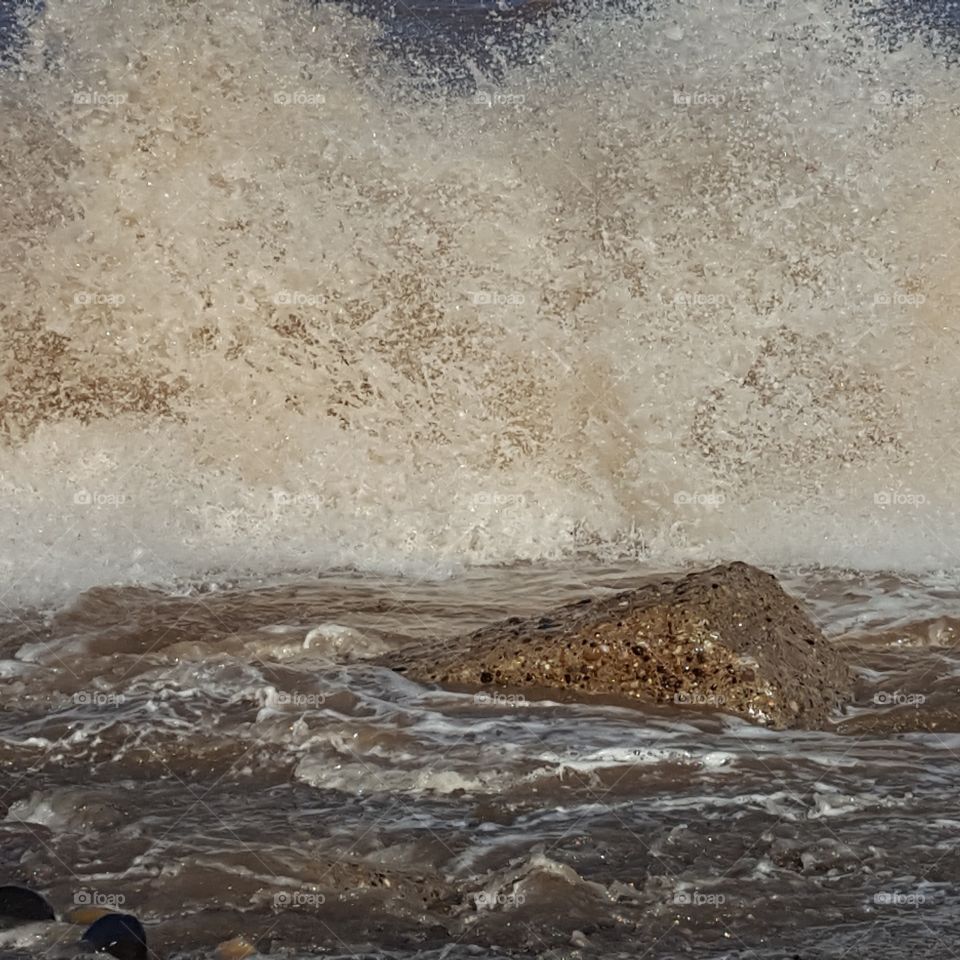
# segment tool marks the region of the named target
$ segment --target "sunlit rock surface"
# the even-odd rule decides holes
[[[605,599],[582,601],[531,619],[510,618],[462,638],[406,648],[378,661],[413,679],[458,688],[555,688],[577,694],[621,695],[641,700],[705,706],[739,714],[758,722],[780,727],[818,727],[851,697],[851,679],[846,664],[799,605],[770,574],[742,563],[733,563],[683,577],[667,577]]]

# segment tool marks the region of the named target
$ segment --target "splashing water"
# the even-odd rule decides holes
[[[654,11],[596,10],[552,24],[549,44],[529,25],[526,63],[502,62],[496,83],[478,69],[474,92],[425,90],[385,52],[376,23],[337,9],[281,2],[123,5],[53,0],[30,27],[18,62],[0,72],[4,146],[0,159],[0,499],[1,575],[15,601],[29,602],[111,580],[168,582],[214,569],[240,572],[339,566],[437,574],[469,564],[555,559],[584,549],[605,558],[642,555],[664,565],[732,556],[769,565],[814,563],[914,570],[956,566],[957,361],[955,246],[960,148],[957,79],[936,41],[906,40],[893,51],[843,3],[660,5]]]

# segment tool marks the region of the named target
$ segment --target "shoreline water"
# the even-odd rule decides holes
[[[10,699],[0,718],[0,764],[15,775],[4,798],[4,877],[32,885],[64,905],[81,892],[124,898],[123,909],[141,916],[160,955],[190,956],[241,933],[270,954],[306,956],[348,945],[372,956],[431,957],[446,945],[454,957],[546,956],[554,949],[623,957],[657,939],[654,956],[779,957],[792,950],[823,958],[862,939],[851,955],[865,958],[882,944],[932,957],[930,939],[953,936],[951,830],[956,737],[949,729],[899,728],[893,714],[919,716],[953,704],[958,596],[884,578],[805,580],[815,615],[858,667],[857,701],[843,724],[887,716],[885,724],[842,732],[771,731],[717,713],[710,703],[638,707],[480,697],[424,688],[362,662],[370,652],[423,637],[451,635],[508,615],[543,612],[557,601],[609,594],[636,580],[637,569],[571,568],[560,578],[550,569],[472,572],[447,584],[341,577],[177,596],[136,588],[94,590],[58,613],[1,633],[0,655]],[[763,903],[790,902],[792,917],[772,924]],[[317,900],[295,908],[273,901],[298,891]],[[579,928],[588,946],[567,943]]]
[[[955,268],[950,239],[960,216],[955,35],[949,7],[916,5],[885,15],[856,3],[595,4],[491,11],[479,6],[404,10],[285,3],[50,3],[25,33],[21,60],[0,70],[0,631],[0,879],[40,889],[58,909],[102,903],[140,916],[159,957],[206,958],[215,943],[242,935],[269,957],[363,956],[383,960],[634,957],[760,960],[944,956],[957,939],[958,555]],[[711,699],[633,705],[511,689],[463,693],[419,684],[368,661],[384,652],[612,593],[649,578],[738,558],[772,569],[855,670],[854,704],[821,731],[773,731],[724,714]],[[0,960],[68,954],[73,929],[0,936]]]

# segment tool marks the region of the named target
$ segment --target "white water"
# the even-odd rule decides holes
[[[561,24],[535,64],[508,68],[498,87],[481,78],[479,95],[426,99],[376,45],[377,27],[330,6],[214,1],[198,5],[51,2],[32,32],[22,65],[1,74],[0,391],[0,573],[7,603],[33,602],[108,581],[170,582],[215,570],[237,573],[342,566],[436,576],[468,564],[557,559],[578,549],[672,564],[730,556],[774,566],[805,563],[916,571],[957,566],[957,286],[953,240],[960,219],[958,83],[934,45],[883,53],[842,4],[662,4],[650,18],[606,12]]]

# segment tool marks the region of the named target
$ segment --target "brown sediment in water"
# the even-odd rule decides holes
[[[684,706],[704,700],[656,675],[664,702],[548,684],[517,687],[523,698],[471,698],[430,691],[370,664],[368,635],[406,653],[415,637],[472,637],[483,623],[506,644],[519,624],[534,640],[618,625],[654,628],[657,604],[667,606],[675,633],[701,618],[726,652],[706,665],[723,678],[723,663],[753,657],[759,683],[777,679],[752,648],[769,614],[778,625],[766,645],[813,685],[815,664],[788,640],[793,603],[766,574],[734,564],[713,572],[652,576],[648,568],[483,569],[446,583],[332,575],[296,583],[174,594],[111,586],[85,595],[51,617],[29,612],[0,625],[0,658],[6,671],[0,763],[10,783],[1,805],[0,875],[43,892],[60,917],[78,903],[111,904],[144,920],[152,954],[161,960],[198,955],[239,960],[251,949],[277,957],[340,954],[430,960],[571,955],[619,956],[641,941],[663,956],[717,955],[734,941],[763,958],[890,954],[893,937],[924,958],[931,930],[955,938],[955,904],[932,891],[957,889],[958,864],[949,852],[959,762],[948,730],[960,669],[951,640],[958,595],[937,585],[921,593],[893,575],[806,574],[790,582],[814,603],[831,641],[822,657],[838,653],[855,669],[853,712],[824,733],[776,734]],[[305,641],[321,626],[321,640],[350,628],[360,639],[341,664],[338,646]],[[44,943],[73,943],[84,929],[57,924]],[[681,657],[669,644],[650,642],[664,666]],[[924,905],[892,916],[879,908],[915,901]],[[790,902],[791,910],[770,923],[769,903]],[[489,694],[510,686],[462,684]],[[531,619],[503,624],[513,610]],[[0,960],[27,958],[0,948]],[[820,952],[806,949],[815,928]]]
[[[615,695],[646,701],[710,706],[778,727],[819,727],[851,698],[852,680],[846,664],[799,604],[783,590],[774,576],[743,563],[732,563],[682,577],[667,577],[606,599],[581,601],[529,619],[511,618],[463,637],[405,648],[377,661],[415,680],[466,689],[550,688],[580,695]]]

